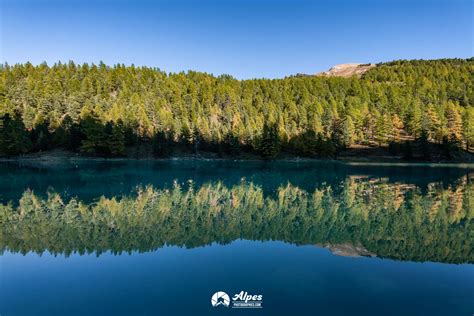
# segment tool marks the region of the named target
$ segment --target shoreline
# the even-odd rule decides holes
[[[451,168],[474,169],[474,162],[466,161],[415,161],[403,160],[397,157],[363,157],[359,158],[342,156],[336,159],[332,158],[318,158],[296,157],[287,156],[270,160],[266,160],[255,157],[206,157],[206,155],[179,155],[161,158],[145,157],[146,158],[123,157],[113,157],[109,158],[101,157],[86,156],[66,151],[53,150],[53,151],[29,154],[8,158],[0,157],[0,163],[38,163],[38,165],[71,162],[141,162],[151,162],[155,161],[159,162],[174,161],[231,162],[243,162],[266,163],[273,164],[281,162],[294,163],[310,163],[315,162],[340,164],[352,166],[405,167],[428,167]]]

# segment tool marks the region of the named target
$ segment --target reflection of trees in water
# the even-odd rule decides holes
[[[215,242],[226,243],[239,238],[255,240],[279,240],[300,244],[347,244],[360,245],[379,256],[405,260],[452,262],[474,262],[473,248],[474,186],[468,177],[462,177],[456,184],[446,188],[440,183],[430,184],[426,192],[413,185],[389,182],[382,178],[349,177],[338,186],[322,185],[311,193],[290,184],[278,188],[276,196],[265,196],[260,186],[244,181],[237,185],[228,187],[218,181],[197,187],[191,184],[185,189],[177,184],[168,189],[156,189],[151,186],[139,188],[137,194],[110,198],[103,197],[90,205],[73,198],[66,203],[59,194],[50,193],[48,198],[41,198],[29,190],[24,193],[19,203],[0,205],[0,217],[2,224],[0,244],[1,249],[24,253],[31,251],[41,253],[47,250],[53,253],[101,253],[110,249],[114,254],[124,251],[149,251],[168,245],[195,247]]]

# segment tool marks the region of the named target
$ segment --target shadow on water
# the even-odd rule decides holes
[[[43,195],[50,191],[61,193],[65,197],[78,197],[89,202],[101,196],[111,197],[132,192],[137,186],[152,185],[157,188],[171,187],[175,182],[185,186],[190,181],[199,186],[211,181],[219,181],[228,186],[238,184],[244,179],[260,186],[266,195],[271,194],[281,185],[291,184],[310,191],[323,184],[336,186],[348,176],[384,177],[391,183],[399,182],[413,184],[424,191],[430,183],[436,182],[446,187],[453,184],[461,177],[473,172],[473,168],[445,168],[434,165],[389,166],[383,165],[355,165],[332,161],[270,162],[252,161],[158,160],[110,160],[66,160],[47,164],[35,162],[13,163],[0,163],[0,202],[17,201],[26,189],[32,189],[36,194]]]

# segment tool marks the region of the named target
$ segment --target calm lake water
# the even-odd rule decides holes
[[[7,315],[473,315],[474,308],[474,170],[466,168],[358,166],[329,162],[278,162],[267,164],[259,162],[187,161],[118,161],[108,162],[79,160],[44,164],[0,164],[0,315]],[[262,309],[236,309],[233,300],[228,307],[211,305],[211,296],[218,291],[226,292],[231,298],[242,291],[252,295],[262,295]]]

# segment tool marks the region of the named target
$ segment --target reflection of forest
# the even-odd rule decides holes
[[[98,196],[113,197],[129,194],[136,186],[151,185],[156,189],[170,188],[175,181],[181,184],[183,189],[187,189],[188,180],[192,180],[195,186],[201,186],[210,183],[220,182],[227,187],[234,187],[244,179],[262,188],[264,195],[274,194],[277,189],[290,183],[310,193],[324,185],[330,185],[334,190],[339,189],[339,184],[349,176],[360,175],[368,175],[378,178],[387,178],[390,183],[409,183],[417,186],[424,194],[431,182],[439,183],[445,188],[455,185],[460,177],[472,172],[472,169],[454,168],[444,168],[425,165],[415,165],[407,167],[378,165],[360,166],[336,162],[323,161],[279,162],[266,163],[254,161],[193,160],[135,161],[131,160],[93,161],[80,159],[75,161],[62,160],[58,161],[51,160],[41,163],[37,161],[6,164],[0,164],[0,203],[11,201],[18,202],[27,187],[43,198],[47,198],[44,193],[51,190],[61,195],[63,201],[75,196],[87,204],[96,200]]]
[[[42,198],[29,190],[25,191],[19,202],[0,205],[1,232],[0,245],[2,250],[25,253],[31,251],[69,254],[73,252],[85,253],[110,251],[117,253],[124,251],[149,251],[168,245],[195,247],[217,242],[227,243],[240,238],[254,240],[279,240],[297,244],[352,245],[379,256],[404,260],[450,262],[457,263],[474,262],[473,246],[474,188],[472,175],[460,177],[457,182],[446,187],[439,183],[431,183],[424,191],[412,184],[388,182],[385,178],[349,176],[337,185],[323,184],[313,191],[307,191],[290,184],[278,187],[276,195],[265,195],[261,186],[245,180],[238,184],[227,186],[221,182],[211,182],[200,185],[190,183],[184,187],[176,183],[168,189],[158,189],[152,186],[141,187],[136,194],[107,198],[103,197],[92,203],[86,203],[74,198],[65,201],[58,193],[50,193],[47,198]]]

